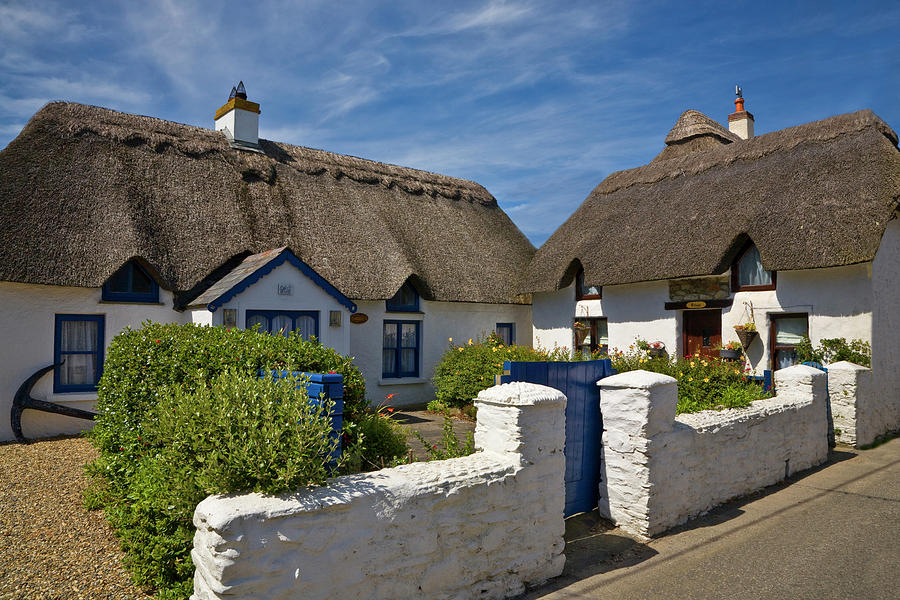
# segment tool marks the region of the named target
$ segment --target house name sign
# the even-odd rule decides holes
[[[690,301],[686,303],[686,308],[691,309],[698,309],[705,308],[708,304],[704,301]]]
[[[368,320],[368,316],[363,313],[355,313],[350,316],[350,322],[356,324],[360,324],[364,323]]]

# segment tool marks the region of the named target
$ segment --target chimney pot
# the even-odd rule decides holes
[[[248,101],[245,87],[241,80],[238,85],[232,88],[228,101],[215,112],[215,131],[222,131],[233,142],[247,144],[254,146],[258,146],[258,126],[260,110],[258,103]]]

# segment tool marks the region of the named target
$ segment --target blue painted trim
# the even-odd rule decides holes
[[[110,289],[110,282],[108,279],[102,287],[101,300],[111,302],[144,302],[159,303],[159,286],[153,277],[142,267],[136,262],[133,259],[121,267],[119,270],[127,268],[129,275],[129,288],[133,288],[133,283],[134,269],[138,269],[151,281],[151,291],[147,293],[125,292],[117,292]]]
[[[393,297],[385,301],[385,310],[388,312],[420,312],[420,296],[413,286],[409,282],[405,282]],[[410,304],[401,304],[398,302],[394,302],[394,299],[400,296],[404,288],[408,288],[413,294],[414,298],[414,302]]]
[[[352,314],[358,311],[357,305],[344,295],[336,288],[290,251],[286,249],[277,256],[243,279],[230,289],[208,304],[207,308],[210,312],[214,312],[224,304],[271,272],[286,261],[295,267],[331,296],[347,308]]]
[[[269,330],[266,332],[274,334],[277,332],[271,332],[271,319],[276,316],[289,316],[292,320],[292,329],[296,331],[296,321],[298,317],[309,316],[315,320],[315,331],[314,335],[318,340],[319,334],[319,311],[305,311],[283,310],[263,310],[247,309],[245,312],[245,329],[250,329],[249,321],[252,316],[262,316],[268,319]]]
[[[93,384],[66,385],[60,382],[60,368],[54,369],[53,393],[86,392],[95,391],[103,372],[105,341],[105,315],[68,314],[55,314],[54,344],[54,363],[59,363],[68,354],[96,354],[97,358]],[[61,351],[61,324],[68,321],[90,321],[98,323],[97,332],[98,339],[96,344],[97,352]]]
[[[393,370],[389,372],[385,372],[382,365],[382,378],[394,378],[419,377],[422,347],[421,342],[421,321],[397,320],[384,320],[384,326],[396,326],[397,345],[393,347],[383,347],[383,350],[387,349],[395,351]],[[415,325],[416,335],[415,347],[403,346],[401,333],[403,324],[411,324]],[[414,371],[409,371],[405,372],[401,371],[401,356],[404,349],[408,350],[415,349],[415,366]]]
[[[515,323],[497,323],[495,328],[495,332],[502,337],[499,331],[502,328],[509,328],[510,333],[508,345],[515,345],[516,334],[515,327]]]

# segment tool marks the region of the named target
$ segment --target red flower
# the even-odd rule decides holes
[[[328,371],[328,374],[335,374],[338,372],[331,370],[333,371]]]
[[[160,343],[160,340],[158,339],[155,340],[156,343]]]
[[[387,408],[387,411],[390,413],[394,412],[395,409],[393,408]]]
[[[389,400],[393,398],[396,394],[395,393],[391,393],[386,396],[386,399]]]

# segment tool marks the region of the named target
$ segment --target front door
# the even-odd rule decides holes
[[[699,353],[699,354],[710,357],[719,357],[716,349],[721,343],[721,327],[722,319],[721,310],[686,310],[683,314],[684,341],[683,345],[685,357]]]

